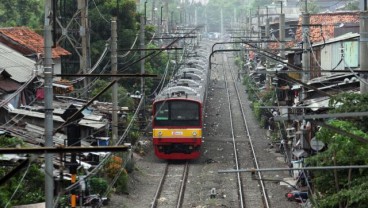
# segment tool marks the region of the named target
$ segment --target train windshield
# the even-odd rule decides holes
[[[156,114],[155,119],[155,125],[158,126],[200,126],[200,107],[199,103],[187,101],[180,101],[174,100],[176,101],[169,101],[157,103],[156,102],[155,109]]]

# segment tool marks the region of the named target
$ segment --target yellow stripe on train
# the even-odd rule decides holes
[[[153,129],[153,137],[156,138],[201,138],[202,136],[202,130],[200,129],[159,129],[155,128],[157,129]]]

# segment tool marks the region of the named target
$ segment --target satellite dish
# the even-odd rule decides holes
[[[325,144],[323,142],[318,140],[314,137],[313,137],[310,142],[310,145],[313,150],[318,151],[319,151],[324,148]]]

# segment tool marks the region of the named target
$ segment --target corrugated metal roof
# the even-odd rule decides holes
[[[19,109],[13,109],[8,111],[10,112],[8,113],[24,115],[31,117],[41,118],[43,119],[45,118],[45,114],[43,113]],[[104,122],[97,121],[84,119],[80,119],[82,120],[77,124],[84,126],[96,129],[99,129],[106,126],[107,124]],[[63,123],[64,121],[60,116],[54,115],[53,116],[53,120],[56,121],[61,122]]]
[[[11,79],[21,83],[27,82],[32,76],[33,70],[35,70],[35,62],[30,59],[25,57],[21,54],[1,43],[0,44],[0,59],[1,67],[7,71],[11,76]]]

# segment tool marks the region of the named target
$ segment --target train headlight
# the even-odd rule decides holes
[[[194,136],[197,136],[197,132],[192,132],[193,137]]]
[[[161,137],[163,134],[160,130],[158,133],[158,137],[159,135]]]
[[[193,146],[189,146],[188,149],[191,150],[193,149]]]

